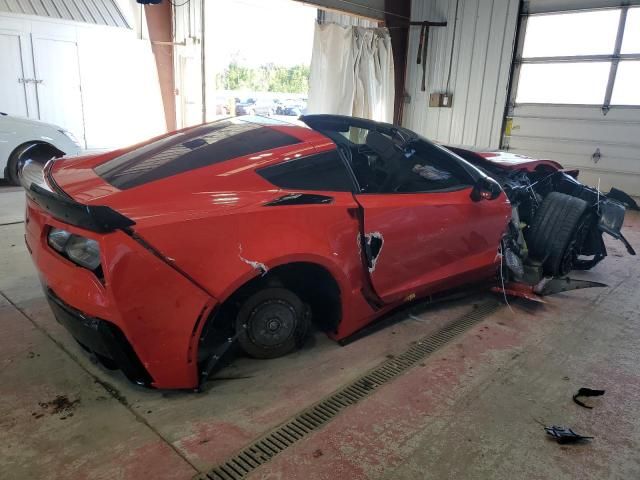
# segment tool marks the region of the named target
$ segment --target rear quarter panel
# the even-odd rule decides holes
[[[257,262],[269,269],[292,262],[308,262],[322,266],[330,272],[340,287],[343,307],[341,330],[355,331],[373,313],[360,292],[365,280],[360,254],[358,221],[355,211],[359,208],[350,192],[320,192],[333,197],[333,204],[266,206],[262,202],[221,215],[203,218],[186,219],[170,225],[157,225],[136,229],[141,236],[202,285],[212,296],[223,301],[245,283],[263,273],[250,263]],[[271,194],[271,200],[287,193],[280,191],[277,195]]]

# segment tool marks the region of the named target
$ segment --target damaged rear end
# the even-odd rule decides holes
[[[638,208],[634,200],[623,192],[612,188],[608,195],[577,181],[578,171],[565,171],[557,162],[531,159],[523,156],[498,153],[481,154],[456,148],[450,149],[498,181],[505,191],[512,205],[512,219],[501,243],[500,252],[503,260],[502,277],[504,284],[500,290],[513,295],[535,299],[535,295],[544,295],[579,288],[604,285],[590,282],[571,280],[564,278],[573,270],[590,270],[608,255],[602,234],[607,234],[622,242],[629,254],[635,255],[635,251],[623,235],[622,230],[626,208]]]

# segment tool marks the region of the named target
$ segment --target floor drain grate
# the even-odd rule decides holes
[[[203,480],[238,480],[244,478],[255,469],[269,461],[281,452],[326,424],[346,408],[357,403],[379,387],[390,381],[422,360],[457,336],[495,311],[500,304],[496,301],[491,299],[451,323],[438,332],[420,340],[403,353],[387,360],[377,367],[309,408],[303,411],[284,424],[259,439],[229,460],[197,478]]]

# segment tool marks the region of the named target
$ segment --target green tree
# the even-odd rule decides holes
[[[216,85],[218,89],[235,90],[246,89],[261,92],[304,93],[308,92],[309,71],[309,67],[305,65],[298,65],[290,67],[278,66],[271,63],[264,64],[256,68],[251,68],[239,65],[237,61],[232,61],[224,71],[216,76]]]

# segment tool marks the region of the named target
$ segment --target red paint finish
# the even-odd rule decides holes
[[[547,303],[541,297],[534,292],[534,287],[531,285],[515,282],[510,282],[506,284],[505,283],[504,288],[496,286],[492,287],[491,291],[525,299],[539,303]]]
[[[471,191],[471,187],[452,192],[386,195],[382,194],[356,195],[365,212],[365,232],[378,232],[384,240],[379,261],[372,270],[371,277],[376,292],[386,302],[397,301],[412,293],[421,294],[429,291],[446,289],[458,284],[484,278],[495,273],[496,249],[511,213],[510,205],[504,194],[494,201],[473,202],[470,198]]]
[[[539,167],[546,167],[555,170],[562,169],[562,166],[556,162],[551,160],[536,159],[520,154],[515,154],[508,152],[499,151],[497,152],[479,152],[478,155],[494,164],[499,166],[504,169],[509,170],[522,170],[530,172],[534,171]]]
[[[53,218],[41,210],[29,200],[27,206],[26,239],[42,282],[68,304],[90,316],[109,321],[118,326],[126,336],[143,364],[152,376],[154,386],[165,388],[189,388],[198,384],[198,374],[195,359],[188,354],[196,347],[203,321],[192,336],[198,318],[207,314],[216,304],[216,300],[122,232],[100,235],[70,226]],[[91,272],[60,256],[47,245],[46,236],[49,227],[63,228],[69,231],[98,241],[101,248],[104,273],[104,284]]]
[[[264,207],[265,203],[289,193],[305,193],[277,188],[256,173],[256,169],[337,148],[331,140],[311,129],[293,126],[266,125],[299,139],[299,143],[232,159],[121,190],[104,181],[93,168],[132,149],[125,149],[98,156],[86,156],[54,163],[51,176],[77,203],[108,206],[135,221],[133,232],[160,253],[160,259],[124,231],[97,234],[64,224],[29,201],[26,237],[42,280],[66,303],[87,314],[107,320],[120,327],[159,388],[190,388],[198,385],[197,348],[204,320],[216,305],[223,303],[239,288],[263,273],[251,265],[252,261],[265,265],[268,270],[295,262],[312,263],[325,269],[338,284],[342,307],[340,324],[330,337],[343,339],[405,301],[494,276],[499,262],[496,251],[510,217],[510,204],[503,193],[496,200],[471,201],[471,187],[456,191],[420,194],[354,195],[350,192],[308,192],[332,197],[332,203]],[[105,278],[104,285],[90,272],[61,257],[46,244],[48,227],[57,227],[99,241]],[[371,272],[365,267],[362,237],[372,233],[380,233],[384,243]],[[362,294],[377,295],[383,306],[374,309]]]

